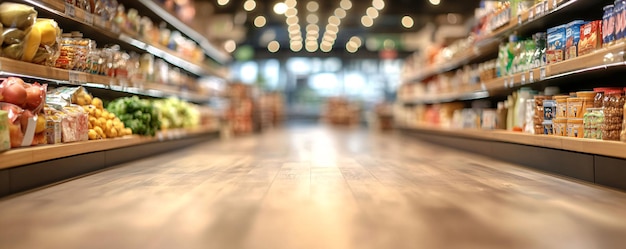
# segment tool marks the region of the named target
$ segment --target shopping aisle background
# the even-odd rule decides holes
[[[619,192],[424,143],[392,134],[371,133],[366,130],[317,126],[295,126],[258,135],[205,143],[190,148],[137,161],[61,184],[0,200],[0,248],[380,248],[618,248],[626,242],[626,193]]]

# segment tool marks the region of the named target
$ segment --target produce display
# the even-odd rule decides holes
[[[45,117],[43,113],[43,104],[46,97],[47,84],[41,85],[38,83],[31,84],[25,83],[22,79],[14,77],[10,77],[2,80],[0,84],[0,109],[8,112],[8,116],[11,147],[17,147],[34,145],[46,143],[45,128]]]
[[[153,105],[158,109],[161,115],[161,129],[164,130],[175,128],[192,128],[197,127],[200,123],[200,114],[198,109],[196,106],[189,103],[173,97],[165,99],[153,101]]]
[[[151,104],[149,100],[140,99],[136,96],[130,97],[117,99],[109,103],[106,109],[117,116],[123,123],[126,127],[131,129],[134,134],[154,136],[161,127],[161,122],[159,116],[159,110]]]

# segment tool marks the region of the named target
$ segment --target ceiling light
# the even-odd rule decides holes
[[[319,32],[319,26],[318,26],[314,24],[310,24],[306,26],[306,28],[307,32],[311,31],[315,31]]]
[[[341,8],[336,8],[338,9],[335,9],[334,13],[337,17],[342,19],[346,17],[347,13],[345,12],[347,11]]]
[[[290,45],[290,49],[295,52],[298,52],[302,50],[303,46],[301,42],[297,42],[299,43],[291,43]]]
[[[358,48],[354,42],[350,41],[346,44],[346,49],[348,52],[353,53],[357,52]]]
[[[433,5],[439,5],[440,4],[440,0],[429,0],[429,2]]]
[[[255,26],[260,28],[261,27],[265,26],[266,24],[266,18],[263,16],[257,16],[254,20],[254,24]]]
[[[324,39],[328,40],[332,42],[335,42],[333,41],[337,38],[337,34],[335,33],[327,33],[329,32],[325,33],[324,38]]]
[[[328,23],[333,25],[335,26],[339,26],[341,22],[340,18],[336,16],[331,16],[330,18],[329,16]]]
[[[219,0],[217,1],[218,5],[223,6],[228,4],[229,2],[229,0]]]
[[[273,10],[276,14],[281,15],[285,13],[287,9],[288,8],[286,4],[282,2],[279,2],[274,5]]]
[[[301,39],[301,35],[298,31],[298,33],[294,32],[295,33],[289,33],[289,37],[291,40],[300,39]]]
[[[361,47],[362,45],[362,41],[359,37],[355,36],[354,36],[352,37],[351,37],[349,41],[353,42],[355,43],[357,47]]]
[[[370,17],[366,15],[361,18],[361,22],[364,27],[369,27],[373,26],[373,19]]]
[[[296,24],[297,25],[292,25],[288,26],[288,29],[289,33],[301,32],[300,31],[300,26]]]
[[[288,8],[285,13],[285,16],[290,17],[297,16],[298,12],[296,8]]]
[[[311,1],[307,3],[306,7],[308,11],[312,12],[316,12],[319,8],[319,4],[315,1]]]
[[[289,25],[295,25],[297,24],[299,20],[297,16],[291,16],[293,17],[289,17],[286,19],[286,23]]]
[[[243,6],[245,11],[251,11],[255,9],[256,7],[256,2],[253,0],[247,0],[248,1],[244,2],[244,5]]]
[[[414,24],[414,19],[409,16],[404,16],[401,21],[402,25],[406,28],[412,28]]]
[[[331,51],[332,49],[332,45],[330,45],[322,43],[320,46],[320,50],[323,52],[327,53]]]
[[[326,40],[322,40],[321,45],[322,46],[328,46],[332,47],[332,46],[334,43],[334,41]]]
[[[338,26],[337,26],[330,24],[326,26],[326,33],[336,33],[334,34],[338,33],[339,29]]]
[[[308,23],[310,23],[315,24],[319,22],[319,19],[317,15],[313,14],[309,14],[306,19]]]
[[[349,0],[342,0],[340,3],[340,7],[345,10],[348,10],[352,8],[352,2]]]
[[[274,40],[269,43],[267,47],[269,52],[273,53],[277,52],[280,48],[280,44],[276,41]]]
[[[382,10],[385,6],[385,4],[383,0],[374,0],[372,3],[373,7],[379,10]],[[430,0],[432,4],[432,1],[441,1],[439,0]]]
[[[366,12],[367,16],[371,17],[372,19],[376,19],[379,15],[379,13],[377,9],[373,7],[368,7],[370,8],[367,8]]]
[[[236,42],[233,40],[229,40],[224,43],[224,48],[227,52],[231,53],[235,51],[237,47]]]
[[[312,42],[308,43],[308,41],[305,47],[308,52],[313,52],[317,51],[318,47],[318,46],[317,42]]]
[[[297,4],[297,1],[295,0],[286,0],[285,3],[285,5],[289,8],[295,8]]]

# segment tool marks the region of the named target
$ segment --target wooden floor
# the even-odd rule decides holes
[[[259,135],[206,143],[188,149],[133,162],[102,172],[29,193],[0,200],[0,248],[90,248],[259,248],[263,249],[338,248],[623,248],[626,243],[626,193],[554,176],[520,167],[450,150],[391,134],[376,134],[354,129],[332,129],[319,126],[278,130]]]

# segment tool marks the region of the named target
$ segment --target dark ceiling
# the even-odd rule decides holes
[[[372,27],[366,28],[361,23],[361,17],[365,15],[367,8],[372,6],[372,0],[351,0],[353,7],[347,11],[347,17],[341,20],[340,29],[334,48],[343,44],[351,37],[356,35],[363,37],[374,34],[396,34],[406,32],[415,32],[425,25],[430,22],[436,23],[436,17],[450,13],[457,13],[465,17],[472,16],[479,4],[480,0],[441,0],[440,4],[436,6],[432,5],[428,0],[384,0],[385,6],[380,12],[380,16],[376,18]],[[256,0],[256,8],[252,11],[247,13],[247,19],[245,25],[247,29],[247,35],[243,44],[251,45],[256,50],[266,50],[265,46],[259,42],[263,33],[271,29],[275,32],[277,41],[283,46],[288,46],[289,39],[284,15],[278,15],[273,12],[273,6],[280,1],[276,0],[268,1],[262,0]],[[313,0],[319,3],[319,9],[317,13],[319,17],[320,39],[328,22],[328,17],[332,15],[334,10],[339,7],[340,0]],[[209,1],[214,4],[216,13],[234,14],[244,12],[243,7],[245,0],[230,0],[226,6],[217,6],[217,0],[195,0],[199,1]],[[296,7],[298,11],[299,23],[302,28],[302,33],[305,34],[304,28],[307,24],[306,19],[307,14],[306,5],[310,0],[299,0]],[[401,18],[405,15],[410,15],[415,21],[414,28],[406,29],[401,24]],[[261,15],[267,17],[267,25],[261,28],[257,28],[253,24],[254,17]]]

